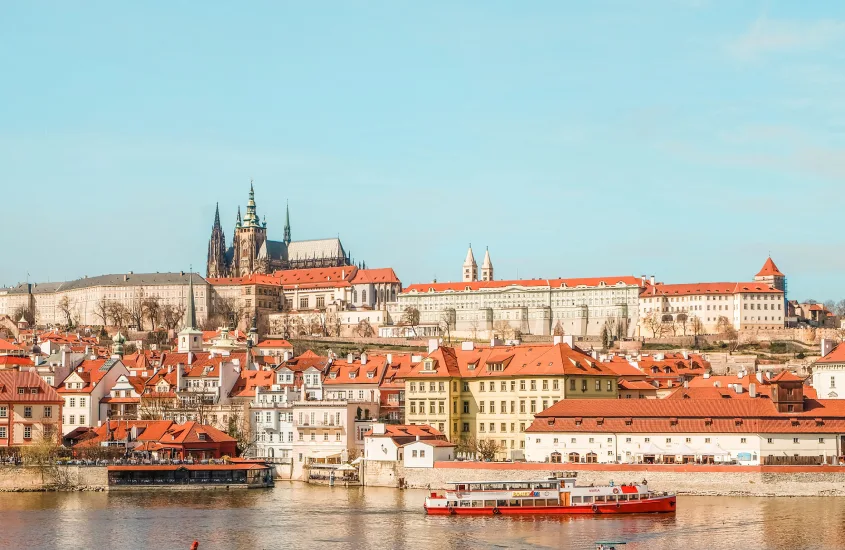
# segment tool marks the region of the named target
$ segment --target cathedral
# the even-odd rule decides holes
[[[350,255],[345,252],[339,238],[299,241],[291,241],[291,234],[289,210],[286,206],[286,219],[282,241],[272,241],[267,238],[266,215],[264,221],[259,220],[252,183],[251,183],[246,212],[242,220],[239,205],[234,231],[232,245],[227,248],[224,233],[220,222],[219,205],[216,210],[208,251],[207,268],[207,278],[242,277],[255,273],[270,274],[278,270],[321,267],[339,267],[351,265]]]

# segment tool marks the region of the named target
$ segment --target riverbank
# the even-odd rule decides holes
[[[55,491],[108,491],[108,476],[106,467],[98,467],[58,465],[49,465],[38,467],[2,465],[0,469],[0,492],[32,492]]]
[[[364,485],[375,486],[434,489],[445,489],[449,481],[495,481],[540,479],[571,471],[577,473],[578,483],[584,485],[604,485],[611,481],[618,484],[646,480],[653,490],[695,496],[817,497],[822,496],[845,496],[845,466],[728,466],[706,465],[633,465],[497,463],[437,462],[434,468],[405,468],[398,464],[367,461],[365,465]]]

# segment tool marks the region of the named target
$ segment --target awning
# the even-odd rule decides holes
[[[725,456],[731,454],[715,444],[706,444],[697,454],[704,456]]]
[[[339,457],[341,453],[340,451],[327,451],[311,450],[308,456],[311,458],[330,458]]]
[[[689,456],[698,454],[698,452],[687,446],[684,442],[676,447],[670,448],[665,452],[675,455]]]
[[[642,455],[663,455],[668,454],[664,450],[649,442],[636,453]]]

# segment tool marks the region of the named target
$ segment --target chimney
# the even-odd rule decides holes
[[[173,366],[172,365],[168,365],[167,369],[168,371],[168,373],[172,373],[173,369]]]
[[[684,380],[683,385],[684,388],[689,388],[689,382],[688,380]]]
[[[718,388],[721,387],[721,382],[719,381],[715,381],[713,384],[713,386]]]
[[[61,349],[61,366],[64,368],[71,368],[71,351],[69,346],[65,345]]]
[[[752,398],[756,398],[756,384],[754,383],[750,383],[749,386],[749,397]]]
[[[354,355],[350,352],[347,356],[347,363],[353,363],[354,359]]]
[[[283,354],[284,361],[286,362],[290,360],[292,355],[292,352],[288,350],[285,350]]]
[[[740,384],[736,384],[735,386],[735,390],[737,394],[742,394],[744,390],[743,386]]]
[[[650,277],[650,283],[653,287],[655,284],[655,277],[656,276],[652,275]]]
[[[574,336],[570,334],[566,335],[563,335],[562,339],[562,343],[567,344],[570,348],[574,348]]]
[[[84,372],[83,366],[82,368],[81,366],[77,368],[77,372],[80,373]]]
[[[709,379],[711,375],[709,372],[705,372],[703,375],[704,380],[705,379]]]
[[[473,351],[474,349],[474,342],[472,341],[465,341],[461,343],[461,350],[464,351]]]
[[[835,345],[833,340],[826,338],[822,338],[820,343],[821,347],[821,356],[824,357],[830,353],[834,349]]]
[[[556,346],[562,343],[562,339],[563,340],[561,335],[554,335],[553,338],[553,345]]]
[[[420,436],[418,435],[416,435],[415,438],[416,441],[420,441]]]
[[[386,357],[387,365],[392,365],[393,361],[393,355],[390,353],[388,353]]]
[[[756,374],[756,378],[758,381],[758,382],[762,384],[763,382],[763,373],[760,371],[759,370]]]
[[[431,353],[435,351],[439,348],[439,343],[437,339],[429,339],[428,342],[428,353]]]
[[[411,363],[414,364],[418,363],[422,361],[422,356],[420,355],[412,355],[411,358]]]
[[[362,366],[367,364],[368,357],[366,352],[363,352],[361,355],[360,359],[361,363]]]
[[[646,283],[646,275],[642,274],[644,275],[641,275],[641,286],[645,287]]]
[[[765,375],[767,380],[770,380],[772,377],[772,372],[770,371],[766,371]]]

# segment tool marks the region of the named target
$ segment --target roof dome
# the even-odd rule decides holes
[[[125,343],[125,338],[119,330],[118,333],[112,338],[112,342],[116,344],[121,344]]]

